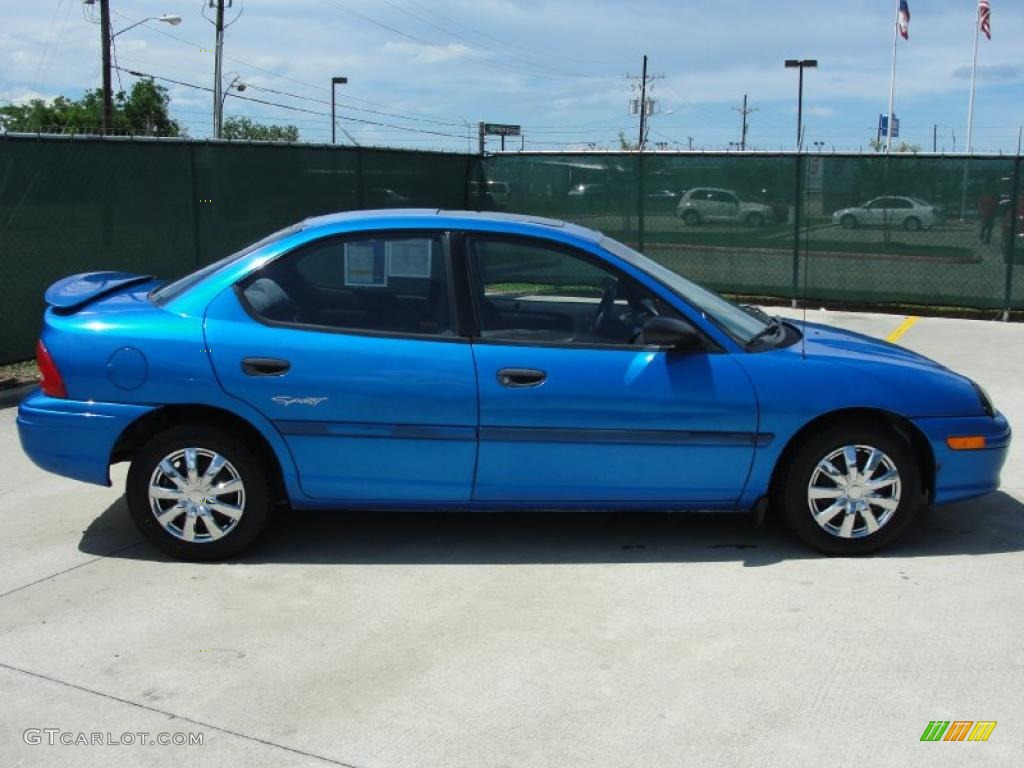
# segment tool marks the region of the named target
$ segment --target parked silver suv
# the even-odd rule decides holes
[[[736,191],[711,187],[699,187],[688,190],[682,197],[677,207],[677,214],[688,225],[694,226],[706,222],[722,222],[739,223],[754,227],[764,226],[773,220],[773,210],[769,205],[744,200]]]

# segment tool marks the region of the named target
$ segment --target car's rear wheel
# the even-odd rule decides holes
[[[887,427],[849,422],[831,426],[812,436],[798,448],[783,471],[776,499],[789,526],[805,543],[822,552],[838,555],[856,555],[875,551],[889,544],[906,530],[922,503],[921,473],[913,450],[901,436]]]
[[[682,215],[683,221],[690,226],[695,226],[701,224],[701,216],[696,210],[688,209]]]
[[[841,218],[840,223],[843,229],[856,229],[859,225],[859,223],[855,216],[851,214],[846,214]]]
[[[241,442],[223,431],[207,427],[183,425],[157,434],[142,447],[132,461],[128,476],[126,494],[130,514],[141,533],[160,550],[174,557],[189,560],[215,560],[237,553],[253,541],[265,525],[269,507],[269,493],[264,470],[256,456]]]
[[[910,216],[905,219],[904,226],[907,231],[920,231],[922,228],[922,223],[920,219],[914,216]]]

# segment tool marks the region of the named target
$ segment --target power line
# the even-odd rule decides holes
[[[406,9],[399,6],[390,0],[381,0],[382,2],[404,14],[445,34],[456,38],[468,43],[473,46],[477,45],[476,41],[456,31],[448,29]],[[590,78],[596,76],[565,72],[529,62],[522,62],[528,66],[539,70],[560,76],[576,78]]]
[[[403,126],[351,117],[346,117],[349,121],[392,128],[398,130],[455,138],[464,139],[464,135],[434,131],[425,129]],[[251,97],[241,96],[236,93],[229,93],[230,98],[267,105],[298,112],[322,116],[330,118],[330,113],[320,112],[313,110]],[[127,73],[137,77],[155,79],[173,83],[177,85],[203,91],[212,92],[211,88],[170,78],[150,74],[128,69],[124,69]]]
[[[412,0],[406,0],[409,4],[443,19],[447,21],[507,47],[517,49],[535,55],[568,61],[575,63],[590,64],[613,64],[624,63],[631,60],[626,58],[610,60],[591,60],[565,56],[536,50],[508,41],[481,30],[477,29],[430,8],[424,6]]]
[[[267,69],[235,57],[225,55],[224,59],[234,63],[276,78],[302,85],[318,91],[325,92],[329,90],[326,86],[319,85],[294,78],[272,70]],[[151,26],[147,23],[142,23],[142,27],[156,33],[172,39],[201,51],[207,48],[179,35]],[[428,120],[433,118],[420,112],[390,113],[381,111],[382,114],[412,121],[418,119]],[[349,93],[347,99],[380,107],[387,106],[378,102],[353,95]],[[339,107],[353,110],[371,112],[372,110],[351,106],[339,105]],[[119,15],[130,21],[139,21],[120,12]],[[298,98],[304,98],[314,101],[311,97],[294,96]],[[248,82],[246,86],[257,87]],[[459,123],[450,123],[455,126]],[[330,103],[326,101],[321,103]]]
[[[489,60],[464,51],[453,49],[453,55],[473,61],[480,65],[534,77],[557,77],[575,80],[586,79],[602,79],[606,76],[571,75],[551,70],[546,71],[531,64],[525,65],[533,67],[533,71],[519,67]],[[417,43],[423,45],[436,47],[437,44],[409,33],[346,7],[334,0],[321,0],[326,4],[343,12]]]

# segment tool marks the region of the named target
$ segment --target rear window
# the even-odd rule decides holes
[[[275,232],[255,242],[232,254],[197,270],[175,281],[164,284],[150,293],[151,300],[160,307],[173,300],[210,275],[239,259],[267,245],[302,230],[301,224],[296,224]]]

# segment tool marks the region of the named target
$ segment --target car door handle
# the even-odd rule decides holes
[[[546,380],[547,376],[546,372],[534,369],[516,368],[502,368],[497,373],[497,377],[499,382],[502,386],[522,388],[527,387],[535,387],[541,385]]]
[[[288,372],[291,366],[290,362],[282,359],[265,357],[247,357],[242,359],[241,366],[244,373],[251,376],[280,376]]]

